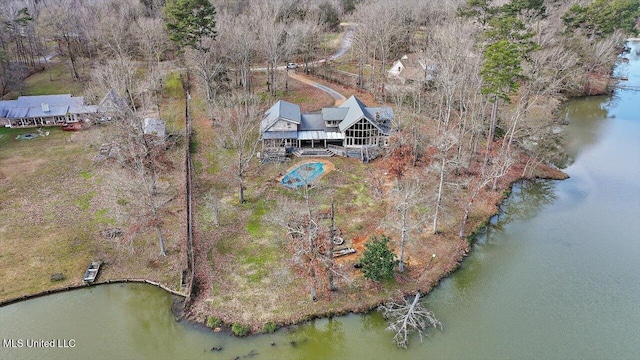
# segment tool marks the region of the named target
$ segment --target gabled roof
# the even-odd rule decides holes
[[[6,118],[10,119],[19,118],[26,118],[28,114],[30,108],[26,107],[15,107],[8,109],[8,110],[6,114]]]
[[[345,117],[348,111],[348,109],[346,108],[334,107],[330,108],[323,108],[322,111],[322,116],[325,121],[342,121]]]
[[[114,89],[110,89],[110,90],[103,98],[98,105],[99,110],[103,113],[108,112],[116,112],[129,110],[128,109],[127,103],[118,95]]]
[[[425,53],[421,52],[417,53],[405,54],[401,59],[397,60],[402,64],[403,68],[396,76],[400,78],[411,80],[419,82],[433,78],[432,74],[435,70],[436,66],[434,61],[426,57]],[[389,71],[390,74],[394,69],[396,62]]]
[[[339,127],[340,131],[344,131],[355,124],[359,119],[365,118],[380,130],[383,134],[388,134],[390,129],[391,124],[390,123],[393,118],[393,110],[389,107],[366,107],[359,99],[354,96],[352,96],[339,106],[342,108],[348,108],[348,111],[343,121],[339,122]]]
[[[33,106],[29,107],[29,110],[26,116],[13,116],[14,118],[18,118],[22,117],[26,118],[43,117],[59,116],[63,116],[67,115],[69,109],[69,105],[49,105],[46,112],[41,105]]]
[[[0,101],[0,118],[7,117],[8,114],[10,110],[11,109],[17,106],[17,100],[7,100],[5,101]]]
[[[325,119],[323,119],[322,113],[310,113],[306,114],[301,114],[301,122],[299,127],[299,131],[320,130],[325,130]]]
[[[299,106],[282,100],[278,101],[266,112],[261,124],[261,139],[282,139],[296,138],[302,140],[344,139],[344,131],[352,126],[361,119],[365,119],[375,126],[382,134],[389,135],[393,118],[393,110],[389,107],[366,107],[356,96],[352,96],[338,107],[323,108],[321,112],[301,114]],[[277,121],[282,119],[298,124],[296,131],[268,131]],[[340,121],[338,125],[339,130],[332,126],[327,127],[327,121]]]
[[[350,127],[363,117],[365,117],[365,113],[364,111],[365,105],[358,99],[353,95],[338,107],[340,108],[346,108],[348,109],[344,119],[340,122],[339,127],[340,131],[344,131],[346,129]],[[374,119],[367,119],[371,121]]]
[[[297,105],[283,100],[279,100],[268,110],[265,112],[265,116],[261,123],[261,131],[266,131],[272,126],[279,120],[281,119],[292,122],[296,124],[300,124],[301,118],[300,107]]]
[[[61,94],[59,95],[48,95],[26,96],[20,96],[17,101],[17,107],[30,107],[41,106],[41,104],[56,105],[84,105],[84,97],[73,97],[69,94]]]
[[[73,97],[69,94],[62,94],[60,95],[21,96],[16,100],[0,101],[0,117],[5,117],[9,119],[22,118],[61,116],[69,114],[78,114],[95,113],[97,110],[95,106],[84,105],[84,97]]]

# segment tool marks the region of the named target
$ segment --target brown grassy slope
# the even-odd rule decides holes
[[[184,166],[184,147],[178,147],[168,153],[176,168],[160,176],[165,188],[171,189],[173,198],[164,208],[163,225],[169,256],[160,258],[155,232],[146,227],[146,219],[140,212],[139,196],[130,190],[128,174],[120,167],[112,163],[94,161],[100,147],[110,135],[111,125],[93,127],[80,132],[64,132],[57,128],[45,128],[51,135],[24,141],[15,140],[16,134],[37,131],[33,129],[0,129],[0,195],[0,292],[0,301],[47,290],[80,284],[89,261],[101,260],[106,262],[99,275],[98,282],[118,278],[144,278],[161,282],[173,289],[178,289],[181,270],[184,266]],[[163,114],[181,114],[179,100],[166,99]],[[124,237],[113,239],[102,237],[101,230],[116,228],[124,231]],[[171,121],[172,128],[184,127],[184,119],[177,116]],[[65,281],[51,282],[50,275],[62,272],[66,277]]]
[[[0,257],[0,300],[6,299],[55,288],[79,284],[89,261],[102,260],[107,262],[100,275],[99,281],[123,277],[146,278],[164,282],[173,287],[177,282],[180,247],[179,217],[176,213],[181,206],[171,206],[166,218],[168,246],[172,255],[163,259],[157,258],[158,249],[153,232],[143,230],[120,239],[110,240],[101,236],[100,231],[109,228],[119,228],[128,231],[138,220],[134,221],[135,194],[121,192],[114,185],[114,178],[122,178],[123,174],[113,167],[92,162],[100,144],[101,133],[109,128],[95,128],[79,132],[64,132],[57,128],[47,128],[51,135],[30,140],[2,144],[0,163],[2,190],[0,194],[0,216],[3,220],[0,229],[0,246],[3,250]],[[68,278],[64,281],[52,283],[49,276],[54,273],[63,273]],[[24,130],[14,130],[4,134],[13,137]]]

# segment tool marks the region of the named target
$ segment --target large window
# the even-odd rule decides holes
[[[378,138],[380,137],[380,133],[378,129],[370,122],[363,118],[349,128],[345,132],[345,146],[359,146],[378,145]]]

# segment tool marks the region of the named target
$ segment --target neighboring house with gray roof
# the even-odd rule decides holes
[[[352,96],[338,107],[323,108],[320,112],[310,113],[302,113],[299,106],[282,100],[278,101],[266,112],[260,126],[262,145],[264,149],[284,148],[288,150],[310,148],[347,149],[351,148],[360,149],[370,147],[386,147],[390,135],[392,122],[394,118],[393,110],[389,107],[368,107],[353,95]]]
[[[16,100],[0,101],[0,119],[2,119],[5,126],[10,127],[48,126],[63,125],[78,122],[88,118],[89,114],[93,114],[97,112],[97,106],[85,105],[83,97],[73,97],[69,94],[57,95],[21,96]]]
[[[403,56],[398,60],[394,62],[390,69],[388,71],[388,77],[403,84],[414,83],[418,84],[433,80],[435,72],[437,68],[434,62],[428,59],[424,53],[410,53]]]

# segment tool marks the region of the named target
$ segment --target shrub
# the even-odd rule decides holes
[[[370,280],[377,282],[387,279],[392,279],[394,276],[394,270],[398,263],[393,253],[389,249],[387,245],[390,239],[384,235],[380,238],[376,237],[371,238],[365,245],[363,256],[358,263],[362,270],[364,277]]]
[[[221,324],[221,320],[215,317],[211,316],[207,318],[207,322],[206,323],[207,327],[212,328],[216,328],[220,326]]]
[[[262,329],[264,333],[272,333],[277,329],[277,325],[273,322],[268,322],[264,324]]]
[[[249,330],[249,326],[247,325],[236,323],[235,322],[232,326],[232,332],[237,336],[242,337],[248,334]]]

